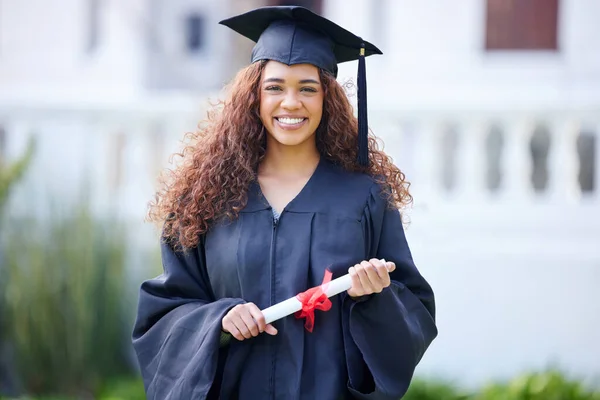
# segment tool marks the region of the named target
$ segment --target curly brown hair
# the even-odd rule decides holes
[[[260,94],[259,87],[266,60],[249,65],[240,71],[229,86],[227,100],[218,102],[208,113],[207,119],[200,124],[196,132],[186,134],[187,142],[181,152],[174,154],[183,160],[175,169],[165,171],[160,178],[161,187],[149,207],[148,220],[163,224],[163,238],[174,241],[185,248],[194,248],[199,242],[200,236],[207,231],[213,222],[222,218],[235,218],[246,205],[248,186],[257,179],[257,169],[266,151],[266,133],[259,114]],[[340,85],[332,75],[321,70],[320,77],[324,93],[322,120],[316,131],[316,144],[321,156],[349,171],[364,172],[372,176],[387,189],[389,206],[402,208],[413,202],[409,190],[410,184],[405,179],[405,175],[379,147],[379,141],[370,131],[369,138],[369,168],[361,167],[357,162],[358,132],[358,122],[345,90],[349,85]]]

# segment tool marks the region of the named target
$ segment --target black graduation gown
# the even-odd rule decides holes
[[[162,244],[163,275],[142,284],[133,341],[149,399],[201,399],[205,398],[242,399],[399,399],[406,392],[416,366],[437,333],[434,317],[434,294],[415,266],[405,237],[398,210],[388,208],[379,186],[368,175],[347,172],[322,158],[315,172],[303,189],[287,206],[277,222],[257,183],[251,184],[247,205],[235,221],[213,225],[196,249],[177,253],[167,244]],[[220,346],[221,320],[231,307],[244,302],[253,302],[262,310],[321,283],[326,269],[331,269],[334,278],[344,275],[350,266],[372,258],[383,258],[396,264],[391,285],[380,293],[356,300],[343,293],[332,298],[332,308],[326,312],[316,311],[314,332],[305,331],[304,321],[290,316],[274,323],[280,332],[275,336],[265,334],[240,342],[232,338],[226,346]]]

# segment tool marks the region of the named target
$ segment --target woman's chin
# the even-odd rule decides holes
[[[303,134],[299,134],[299,132],[295,132],[293,135],[288,132],[281,133],[279,132],[271,137],[280,145],[287,146],[298,146],[306,143],[306,141],[310,139],[312,135]]]

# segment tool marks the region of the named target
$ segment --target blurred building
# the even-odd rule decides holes
[[[249,0],[24,0],[0,3],[0,156],[13,159],[22,151],[30,134],[40,142],[36,161],[21,187],[15,192],[11,211],[16,215],[43,210],[48,195],[66,206],[85,189],[98,213],[113,211],[139,222],[152,195],[156,174],[177,147],[177,141],[203,117],[207,97],[216,98],[221,87],[248,61],[252,43],[216,23],[222,18],[266,4],[304,4],[379,46],[385,54],[368,58],[369,116],[374,132],[385,140],[387,151],[407,174],[415,199],[408,234],[416,261],[438,293],[440,336],[419,367],[422,374],[438,374],[476,383],[491,377],[507,377],[527,369],[541,369],[555,362],[570,372],[586,376],[600,373],[600,293],[600,161],[600,3],[596,0],[464,0],[457,2],[402,0],[311,0],[303,1]],[[357,63],[341,66],[339,80],[355,78]]]

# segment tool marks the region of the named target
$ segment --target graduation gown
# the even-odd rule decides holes
[[[236,220],[215,224],[202,238],[197,248],[182,252],[162,242],[163,275],[142,283],[133,340],[148,398],[164,400],[217,398],[230,399],[399,399],[406,392],[417,364],[437,333],[432,289],[415,267],[404,233],[398,210],[389,208],[379,186],[370,176],[345,171],[322,158],[313,175],[298,195],[289,203],[276,220],[257,182],[250,185],[247,205]],[[233,338],[226,345],[220,344],[222,319],[233,306],[251,301],[261,309],[282,301],[321,283],[326,269],[331,269],[334,278],[346,274],[349,266],[372,258],[382,258],[396,263],[391,285],[380,293],[356,299],[344,293],[331,298],[332,306],[328,312],[316,311],[314,331],[310,333],[304,329],[304,320],[289,316],[274,323],[279,332],[275,337],[265,333],[240,342]]]

